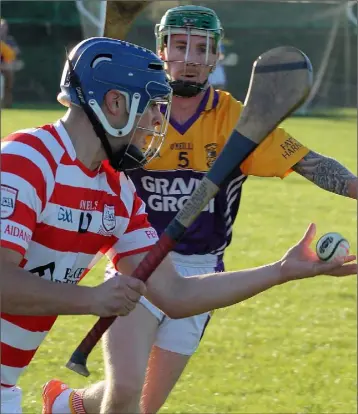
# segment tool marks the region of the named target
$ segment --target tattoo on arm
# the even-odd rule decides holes
[[[324,156],[313,151],[310,151],[305,157],[292,167],[292,169],[318,186],[328,191],[344,196],[349,196],[348,189],[348,184],[351,180],[355,180],[357,177],[335,159]]]

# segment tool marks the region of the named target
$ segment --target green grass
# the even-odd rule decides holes
[[[314,279],[280,286],[236,306],[216,312],[198,352],[192,359],[183,376],[161,413],[357,413],[357,374],[356,277],[341,279],[322,277]],[[227,269],[252,267],[278,259],[302,234],[310,221],[317,223],[319,234],[331,231],[341,232],[351,241],[353,253],[357,251],[356,238],[356,202],[322,191],[294,173],[286,179],[251,179],[245,184],[241,210],[235,224],[235,237],[226,255]],[[37,354],[29,370],[23,376],[20,383],[24,393],[24,413],[39,413],[41,405],[41,385],[50,378],[58,377],[75,387],[82,387],[103,378],[104,373],[100,346],[91,356],[89,363],[92,375],[88,380],[78,376],[64,368],[70,354],[94,321],[94,317],[61,317]],[[293,118],[284,123],[292,135],[312,149],[334,157],[355,172],[357,165],[357,128],[354,113],[343,119]],[[55,110],[14,110],[2,111],[2,136],[14,130],[55,120],[62,113]],[[86,279],[86,283],[93,284],[102,281],[103,262]]]

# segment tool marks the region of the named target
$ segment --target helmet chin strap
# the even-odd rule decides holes
[[[208,85],[208,80],[207,80],[202,83],[186,81],[180,80],[176,80],[178,81],[170,81],[169,83],[173,90],[173,95],[181,97],[189,98],[197,96],[198,94],[206,89]]]
[[[114,161],[114,165],[110,159],[111,166],[118,171],[124,171],[136,169],[141,165],[145,165],[145,157],[143,153],[139,148],[132,144],[122,146],[119,150],[111,154]]]

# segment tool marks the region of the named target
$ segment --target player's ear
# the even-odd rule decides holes
[[[104,100],[104,107],[107,112],[111,115],[116,115],[120,112],[123,112],[125,109],[125,99],[123,95],[117,90],[111,90],[105,95]]]

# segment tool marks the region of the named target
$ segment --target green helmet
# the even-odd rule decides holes
[[[160,23],[155,26],[155,33],[158,49],[163,50],[165,43],[165,37],[169,34],[187,34],[189,30],[191,35],[207,35],[214,39],[216,46],[223,37],[224,33],[221,23],[216,13],[212,9],[201,6],[186,5],[169,9],[162,18]]]
[[[160,23],[155,26],[155,33],[158,52],[163,50],[165,46],[170,47],[171,35],[181,34],[206,37],[208,43],[212,38],[216,49],[220,41],[222,40],[224,33],[221,23],[217,15],[212,9],[201,6],[186,5],[169,9],[162,18]],[[208,84],[207,80],[203,83],[180,80],[171,80],[170,83],[173,89],[174,95],[185,97],[191,97],[196,95],[207,88]],[[216,65],[208,65],[212,71]],[[206,58],[208,60],[208,51]]]

